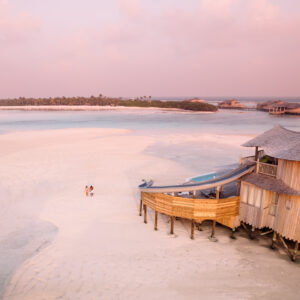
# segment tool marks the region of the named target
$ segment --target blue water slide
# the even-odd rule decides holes
[[[243,176],[250,173],[254,171],[255,167],[255,163],[253,164],[248,164],[242,165],[230,172],[219,177],[214,178],[198,182],[188,182],[184,184],[177,185],[159,186],[153,186],[153,181],[145,182],[139,186],[140,191],[147,192],[161,193],[176,192],[184,192],[204,190],[224,185],[232,182],[237,180]]]

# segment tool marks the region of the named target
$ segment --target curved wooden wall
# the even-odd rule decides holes
[[[227,198],[223,199],[194,199],[172,196],[160,193],[141,192],[141,197],[144,204],[154,210],[167,215],[177,217],[193,220],[197,222],[201,222],[205,220],[213,220],[226,226],[232,228],[234,228],[240,225],[239,218],[239,213],[240,197]]]

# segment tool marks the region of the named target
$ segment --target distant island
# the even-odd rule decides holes
[[[100,95],[96,97],[93,96],[89,97],[67,97],[45,98],[23,98],[23,97],[16,99],[4,99],[0,100],[0,107],[7,106],[11,107],[14,106],[116,106],[131,107],[154,108],[175,109],[179,109],[192,111],[215,112],[219,109],[215,105],[202,101],[194,101],[195,99],[190,100],[178,101],[170,101],[152,100],[151,97],[141,99],[141,98],[128,99],[116,98],[110,98]]]
[[[241,102],[236,99],[229,99],[221,102],[216,105],[211,104],[200,98],[190,98],[183,100],[155,100],[150,96],[146,96],[128,99],[120,97],[118,98],[103,96],[101,93],[99,96],[83,97],[66,97],[44,98],[26,98],[22,97],[14,99],[0,99],[0,109],[14,109],[37,110],[98,110],[122,107],[150,108],[169,109],[175,109],[199,112],[216,112],[220,109],[254,110],[263,111],[273,115],[281,115],[285,114],[300,115],[300,103],[287,102],[282,100],[270,100],[262,102],[256,104],[256,107],[250,107]]]

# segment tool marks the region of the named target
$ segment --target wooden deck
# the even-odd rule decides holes
[[[219,223],[233,229],[234,228],[240,225],[239,218],[239,213],[240,197],[236,197],[221,199],[193,199],[174,196],[158,193],[141,192],[141,202],[147,207],[149,207],[158,212],[174,217],[178,217],[195,221],[200,223],[205,220],[211,220]]]

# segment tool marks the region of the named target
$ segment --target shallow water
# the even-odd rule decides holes
[[[253,111],[221,110],[216,113],[203,113],[168,111],[162,111],[154,109],[123,109],[122,110],[92,111],[0,111],[0,133],[15,131],[30,130],[41,130],[71,128],[123,128],[132,130],[136,132],[145,131],[154,134],[172,133],[176,132],[185,133],[206,133],[229,134],[257,134],[271,128],[275,125],[279,124],[294,130],[300,130],[300,116],[272,116],[265,112]]]
[[[221,166],[237,163],[241,155],[247,154],[252,150],[236,146],[242,144],[233,140],[235,136],[252,135],[259,134],[279,124],[292,130],[300,131],[300,116],[273,116],[268,113],[257,111],[221,110],[216,113],[201,113],[169,110],[147,109],[114,109],[99,111],[24,111],[20,110],[10,111],[0,111],[0,133],[19,131],[28,131],[73,128],[122,128],[131,130],[131,135],[142,135],[153,136],[156,142],[145,150],[145,154],[157,156],[175,161],[185,166],[197,174],[204,172],[209,172]],[[229,135],[230,143],[220,141],[219,135]],[[210,138],[203,139],[199,136],[205,135]],[[195,136],[194,140],[189,140],[188,136]]]

